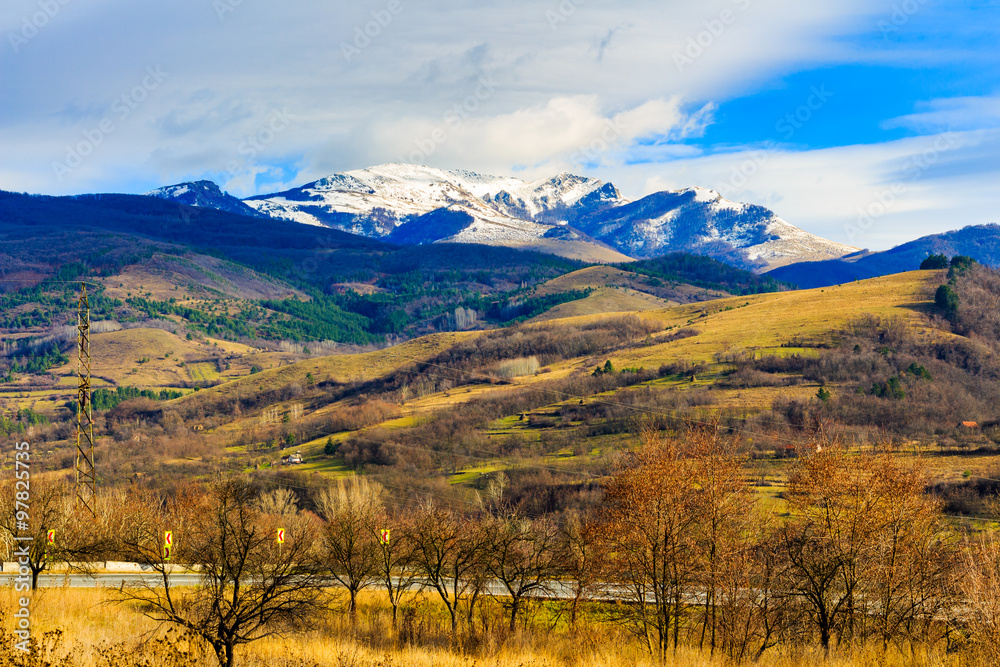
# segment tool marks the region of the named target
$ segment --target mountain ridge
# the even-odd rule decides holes
[[[653,193],[634,201],[625,198],[611,182],[564,172],[549,178],[532,181],[460,170],[445,170],[419,165],[390,163],[334,174],[286,191],[249,197],[240,202],[258,214],[277,219],[333,228],[369,238],[408,243],[462,242],[528,248],[604,262],[645,259],[676,251],[700,253],[762,272],[791,262],[842,257],[858,249],[823,239],[793,226],[762,206],[729,201],[713,190],[697,187]],[[421,230],[402,231],[415,221]],[[433,222],[444,223],[435,230]]]
[[[932,254],[965,255],[990,266],[1000,266],[1000,224],[991,223],[982,225],[971,225],[959,229],[918,238],[885,251],[872,253],[864,252],[838,259],[815,262],[807,262],[779,267],[764,274],[779,280],[797,285],[804,289],[828,286],[904,272],[918,269],[923,259]]]
[[[241,200],[225,192],[213,181],[205,180],[200,180],[161,187],[145,194],[149,196],[176,202],[188,206],[217,209],[221,211],[254,217],[266,217],[247,205]]]

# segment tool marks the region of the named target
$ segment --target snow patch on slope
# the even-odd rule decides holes
[[[857,249],[822,239],[796,228],[763,207],[727,200],[714,190],[697,187],[655,194],[632,203],[620,195],[614,186],[601,180],[564,173],[537,182],[460,170],[449,171],[421,165],[391,163],[332,175],[289,191],[250,198],[245,203],[262,214],[299,223],[334,227],[367,237],[387,238],[397,229],[434,211],[464,212],[469,218],[447,218],[461,228],[457,233],[441,228],[447,239],[434,234],[435,219],[423,220],[420,232],[402,237],[503,245],[529,245],[568,224],[630,256],[651,257],[679,250],[705,253],[729,260],[733,251],[758,268],[769,268],[793,261],[844,256]]]

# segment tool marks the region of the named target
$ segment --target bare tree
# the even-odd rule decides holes
[[[606,566],[606,552],[600,543],[599,528],[597,521],[576,511],[570,511],[563,518],[558,537],[559,563],[561,573],[571,581],[573,595],[570,605],[570,625],[575,628],[581,602],[590,598],[602,587],[601,575]]]
[[[285,516],[293,516],[297,514],[299,510],[298,503],[295,494],[288,488],[281,487],[269,492],[262,493],[259,500],[259,504],[261,512],[266,515]]]
[[[835,633],[839,641],[865,638],[874,632],[884,643],[902,635],[911,634],[919,625],[925,632],[947,598],[943,583],[947,578],[947,542],[936,502],[925,494],[926,476],[915,466],[907,467],[890,455],[846,451],[843,447],[831,446],[803,459],[792,476],[787,496],[790,507],[799,517],[785,529],[786,552],[791,565],[792,589],[798,594],[820,636],[820,643],[827,650]]]
[[[477,528],[471,520],[447,509],[439,507],[428,501],[418,509],[413,526],[413,550],[414,564],[427,585],[438,593],[450,615],[452,636],[457,637],[459,606],[463,598],[468,594],[478,597],[483,578],[478,573],[482,570],[483,554]],[[474,608],[474,601],[470,601],[470,612]]]
[[[749,661],[757,662],[766,651],[776,646],[787,636],[796,612],[785,589],[788,565],[776,532],[764,517],[755,517],[761,520],[760,525],[751,527],[743,545],[726,556],[724,568],[717,572],[716,595],[719,646],[730,661],[737,664]]]
[[[157,573],[158,583],[145,582],[119,588],[119,602],[138,602],[143,614],[155,620],[185,627],[211,645],[221,667],[233,667],[237,647],[283,631],[309,620],[323,608],[323,581],[313,553],[317,534],[315,523],[308,517],[300,514],[293,523],[283,526],[260,512],[256,490],[246,481],[237,479],[217,482],[205,497],[190,496],[165,503],[165,513],[135,497],[130,504],[137,518],[120,537],[119,548]],[[163,528],[176,522],[185,527],[176,534],[174,560],[199,568],[200,583],[192,588],[174,585],[171,564],[163,559]],[[285,529],[285,543],[277,544],[276,533],[278,527]]]
[[[986,659],[985,664],[1000,664],[1000,579],[1000,543],[992,532],[984,532],[967,543],[958,577],[959,587],[965,601],[965,622],[969,628],[972,641]]]
[[[486,572],[503,586],[504,595],[502,601],[510,613],[509,627],[511,632],[515,632],[518,613],[528,596],[551,591],[551,582],[558,574],[559,555],[557,543],[557,531],[552,523],[543,519],[532,521],[515,513],[490,520],[485,527],[489,555],[486,561]]]
[[[691,460],[685,457],[683,443],[673,438],[664,439],[654,432],[645,432],[643,436],[643,447],[617,473],[607,485],[608,510],[605,536],[614,555],[609,572],[626,597],[619,609],[622,621],[645,642],[651,652],[664,657],[672,644],[676,652],[687,598],[694,592],[698,565],[696,535],[700,500],[692,483]]]
[[[755,516],[752,496],[743,473],[745,458],[738,453],[738,440],[720,437],[716,428],[706,428],[687,434],[685,456],[690,458],[691,483],[698,497],[698,519],[695,530],[701,572],[699,586],[704,598],[701,613],[700,648],[708,646],[711,656],[720,646],[729,654],[742,652],[728,642],[735,638],[730,632],[719,636],[721,623],[720,614],[733,606],[744,607],[746,601],[741,599],[742,593],[730,586],[734,577],[738,579],[746,557],[752,548],[750,538],[760,517]]]
[[[401,513],[391,513],[383,510],[376,518],[375,530],[378,547],[376,551],[376,566],[377,576],[386,591],[392,610],[392,618],[393,628],[397,626],[398,609],[405,594],[417,585],[418,571],[414,563],[414,543],[412,535],[412,521]]]
[[[7,480],[0,485],[0,530],[8,552],[16,562],[24,558],[31,574],[31,589],[37,588],[39,575],[54,561],[72,562],[78,557],[84,557],[89,553],[89,549],[79,548],[74,513],[74,498],[70,485],[62,480],[43,480],[36,478],[29,482],[22,480]],[[54,531],[55,543],[48,545],[48,532]]]
[[[335,487],[321,490],[316,498],[317,506],[326,519],[321,541],[324,560],[328,563],[331,574],[349,592],[349,613],[353,623],[356,619],[358,593],[375,582],[379,571],[380,548],[375,535],[377,520],[383,509],[381,486],[362,477],[356,476],[346,480],[339,480]]]

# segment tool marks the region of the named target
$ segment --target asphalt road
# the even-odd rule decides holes
[[[96,572],[91,574],[73,573],[41,574],[38,580],[39,588],[64,587],[84,588],[132,586],[146,585],[153,587],[162,587],[161,574],[151,571],[146,573],[128,572]],[[546,583],[544,590],[538,588],[527,595],[531,597],[540,597],[550,599],[573,599],[574,590],[570,582],[554,580]],[[627,597],[627,592],[619,587],[607,584],[596,593],[591,592],[589,599],[610,601]],[[184,572],[168,574],[171,586],[192,586],[201,583],[201,575],[195,573]],[[498,581],[487,582],[484,593],[502,597],[507,595],[506,588]],[[0,576],[0,586],[13,585],[17,573],[3,572]],[[339,583],[330,578],[329,587],[338,587]],[[704,595],[694,594],[692,602],[702,599]],[[421,582],[415,582],[411,587],[415,589],[421,587]],[[380,584],[376,583],[369,588],[378,589]],[[430,588],[424,584],[425,590]]]
[[[163,586],[160,573],[150,572],[146,573],[126,572],[97,572],[92,574],[74,573],[40,574],[38,581],[39,588],[62,587],[89,588],[147,585],[153,587]],[[551,581],[547,583],[545,591],[535,590],[532,596],[560,599],[570,599],[574,596],[571,584],[564,581]],[[200,584],[201,576],[196,573],[170,573],[169,578],[172,586],[190,586]],[[486,593],[498,596],[506,596],[506,589],[499,581],[486,583]],[[0,586],[13,585],[16,574],[5,572],[0,574]],[[339,585],[336,581],[331,579],[329,585],[334,588]],[[413,588],[421,587],[418,582],[413,584]],[[603,597],[613,597],[609,591]],[[378,588],[377,582],[371,588]]]
[[[75,573],[71,574],[40,574],[38,581],[39,588],[46,587],[78,587],[82,588],[105,587],[119,588],[123,583],[127,586],[146,584],[153,586],[161,584],[162,580],[158,573],[124,573],[102,572],[91,575]],[[171,584],[176,586],[197,585],[200,580],[200,575],[193,573],[175,573],[169,575]],[[14,574],[2,573],[0,577],[0,585],[13,585]]]

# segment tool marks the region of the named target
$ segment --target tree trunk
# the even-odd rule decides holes
[[[212,642],[220,667],[233,667],[235,660],[234,644],[229,639],[220,639]]]
[[[675,656],[677,655],[679,640],[679,622],[681,611],[681,606],[682,602],[681,597],[681,593],[678,589],[675,593],[676,596],[674,602],[674,618],[673,651]]]
[[[467,617],[470,633],[475,637],[474,620],[474,612],[476,604],[480,595],[480,590],[478,587],[474,587],[472,594],[469,599],[469,605]]]
[[[511,604],[510,627],[510,631],[512,635],[516,629],[516,621],[519,604],[519,598],[514,597]]]
[[[352,626],[356,624],[357,614],[357,607],[356,602],[357,590],[352,587],[349,591],[350,600],[349,603],[349,611],[350,621]]]

